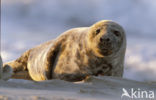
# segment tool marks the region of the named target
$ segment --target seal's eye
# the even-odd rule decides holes
[[[112,32],[116,35],[115,36],[119,37],[120,36],[120,32],[118,31],[117,31]]]
[[[96,31],[96,35],[100,33],[100,29],[97,29]]]

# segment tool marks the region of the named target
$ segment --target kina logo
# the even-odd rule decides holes
[[[132,88],[128,90],[127,90],[124,88],[122,88],[122,93],[121,98],[127,97],[128,98],[133,98],[138,99],[136,98],[141,99],[154,99],[154,91],[148,90],[142,90],[139,88],[136,89]]]

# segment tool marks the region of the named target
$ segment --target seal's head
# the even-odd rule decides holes
[[[123,39],[125,38],[125,34],[123,28],[118,24],[112,21],[107,20],[103,20],[103,21],[98,22],[91,26],[89,30],[89,36],[90,46],[93,50],[97,54],[100,56],[109,56],[119,51],[122,45],[124,40]]]

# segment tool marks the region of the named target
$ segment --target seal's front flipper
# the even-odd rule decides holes
[[[61,42],[59,41],[50,41],[33,48],[29,55],[28,64],[27,62],[28,66],[28,70],[30,75],[33,80],[38,81],[46,80],[54,78],[52,76],[53,71],[52,71],[55,65],[55,62],[57,62],[57,57],[60,51]]]

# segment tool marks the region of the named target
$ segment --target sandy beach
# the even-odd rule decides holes
[[[11,79],[7,81],[0,81],[0,100],[121,100],[122,98],[127,100],[131,98],[127,97],[126,96],[121,98],[122,93],[123,93],[122,89],[124,88],[128,90],[132,88],[149,91],[150,90],[156,92],[156,83],[150,83],[140,82],[124,79],[120,78],[103,76],[98,76],[100,77],[90,77],[84,81],[73,83],[61,80],[51,80],[39,82],[30,81],[26,80],[18,79]]]

